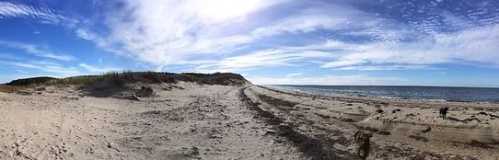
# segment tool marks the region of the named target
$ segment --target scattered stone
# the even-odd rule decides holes
[[[341,117],[340,120],[346,122],[354,122],[356,121],[350,118],[347,118]]]
[[[430,130],[433,129],[429,126],[425,126],[427,127],[420,132],[425,133],[432,131]]]
[[[85,153],[90,154],[94,154],[95,152],[93,148],[91,147],[87,148],[85,151]]]
[[[377,113],[383,113],[385,112],[381,109],[377,109],[376,112]]]
[[[483,122],[481,120],[473,116],[472,117],[464,119],[463,121],[466,122],[477,121],[478,123]]]
[[[316,115],[324,119],[329,119],[332,118],[328,115],[321,114],[319,113],[315,113]]]
[[[133,95],[124,97],[126,99],[136,101],[140,101],[139,97],[136,96],[136,95]]]
[[[263,135],[276,135],[276,132],[274,131],[265,131],[267,132]]]
[[[34,90],[36,91],[45,91],[47,89],[44,87],[39,87]]]
[[[418,141],[426,142],[430,141],[425,137],[416,135],[410,135],[407,137],[414,139]]]
[[[27,91],[17,91],[16,93],[20,95],[32,95],[32,93]]]
[[[219,139],[224,138],[222,136],[217,134],[212,134],[214,135],[210,135],[209,138],[212,139]]]
[[[208,136],[209,139],[219,139],[223,138],[223,137],[220,132],[221,131],[219,131],[215,129],[211,130],[211,131]]]
[[[492,147],[485,143],[475,140],[471,140],[471,142],[469,144],[472,146],[482,148],[490,148],[488,149],[493,148],[495,147]]]
[[[148,87],[142,86],[140,90],[136,91],[135,94],[138,97],[149,97],[154,95],[154,90],[150,87]]]
[[[106,146],[109,148],[112,148],[112,145],[109,141]]]
[[[395,109],[391,112],[393,113],[400,112],[402,110],[400,109]]]
[[[62,99],[69,100],[79,100],[79,98],[77,97],[71,97],[66,96],[62,97]]]
[[[390,135],[392,134],[388,131],[383,131],[381,130],[377,132],[378,134],[383,135]]]

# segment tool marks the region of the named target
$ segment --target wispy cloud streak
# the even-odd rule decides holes
[[[57,23],[73,21],[65,17],[54,12],[53,10],[45,8],[37,8],[35,7],[22,4],[6,2],[0,2],[0,19],[5,18],[9,18],[26,17],[33,18],[45,23],[50,23],[57,24]]]
[[[21,62],[17,61],[4,61],[0,60],[0,64],[18,67],[22,67],[20,68],[35,70],[46,74],[50,74],[55,76],[62,77],[78,75],[82,74],[82,72],[78,68],[71,66],[66,66],[56,63],[45,61],[25,61]]]
[[[252,82],[256,84],[269,85],[276,84],[299,85],[379,85],[384,84],[388,85],[403,84],[407,82],[407,80],[399,78],[393,77],[376,77],[365,75],[335,75],[315,76],[311,76],[299,75],[297,76],[288,77],[258,76],[248,76],[247,78]]]
[[[39,57],[47,58],[62,61],[72,61],[76,58],[68,54],[65,54],[55,53],[39,46],[25,43],[24,43],[5,41],[0,40],[0,48],[1,46],[5,47],[12,48],[24,51],[24,53],[30,54]]]

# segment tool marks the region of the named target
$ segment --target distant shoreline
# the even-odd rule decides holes
[[[482,89],[480,88],[487,89],[499,89],[499,86],[447,86],[427,85],[311,85],[303,84],[305,85],[286,84],[266,84],[260,86],[299,86],[318,87],[325,87],[329,86],[334,87],[422,87],[441,88],[475,88]]]
[[[260,87],[279,92],[291,94],[297,94],[295,95],[314,97],[312,96],[320,97],[339,98],[343,98],[363,100],[369,100],[389,102],[404,103],[413,103],[430,104],[428,103],[435,104],[443,104],[441,105],[455,104],[460,106],[465,105],[475,105],[480,106],[484,104],[488,104],[495,105],[499,104],[499,101],[471,101],[457,100],[435,99],[413,98],[389,97],[391,96],[365,96],[353,95],[349,94],[335,93],[331,92],[330,94],[318,93],[314,93],[306,91],[300,90],[293,90],[289,88],[280,88],[274,86],[299,86],[297,85],[259,85]],[[306,85],[298,85],[301,86],[308,86]],[[360,87],[365,87],[364,85]],[[417,86],[412,86],[415,87]]]

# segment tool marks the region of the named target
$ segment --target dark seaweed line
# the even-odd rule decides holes
[[[345,159],[359,159],[352,156],[347,158],[345,157],[339,157],[331,150],[325,146],[332,146],[331,144],[326,142],[332,142],[328,139],[319,139],[307,136],[299,132],[294,129],[293,124],[289,124],[285,123],[283,119],[276,116],[270,112],[266,111],[259,107],[260,104],[252,101],[244,92],[247,88],[247,87],[240,89],[240,98],[245,105],[251,110],[256,111],[256,118],[262,119],[266,123],[272,126],[276,131],[278,136],[284,137],[289,141],[302,152],[304,156],[311,158],[313,160],[322,160]]]

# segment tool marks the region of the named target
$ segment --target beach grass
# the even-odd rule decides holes
[[[180,74],[165,72],[154,72],[150,71],[140,72],[125,71],[121,72],[110,72],[99,75],[90,75],[76,76],[64,78],[42,77],[37,77],[14,80],[3,85],[1,90],[8,91],[15,90],[16,87],[21,87],[43,85],[87,85],[102,81],[110,81],[117,84],[133,83],[137,82],[148,83],[175,83],[179,81],[192,82],[200,84],[207,84],[212,85],[216,84],[223,85],[242,85],[248,82],[241,75],[232,73],[215,73],[211,74],[195,73],[180,73]]]

